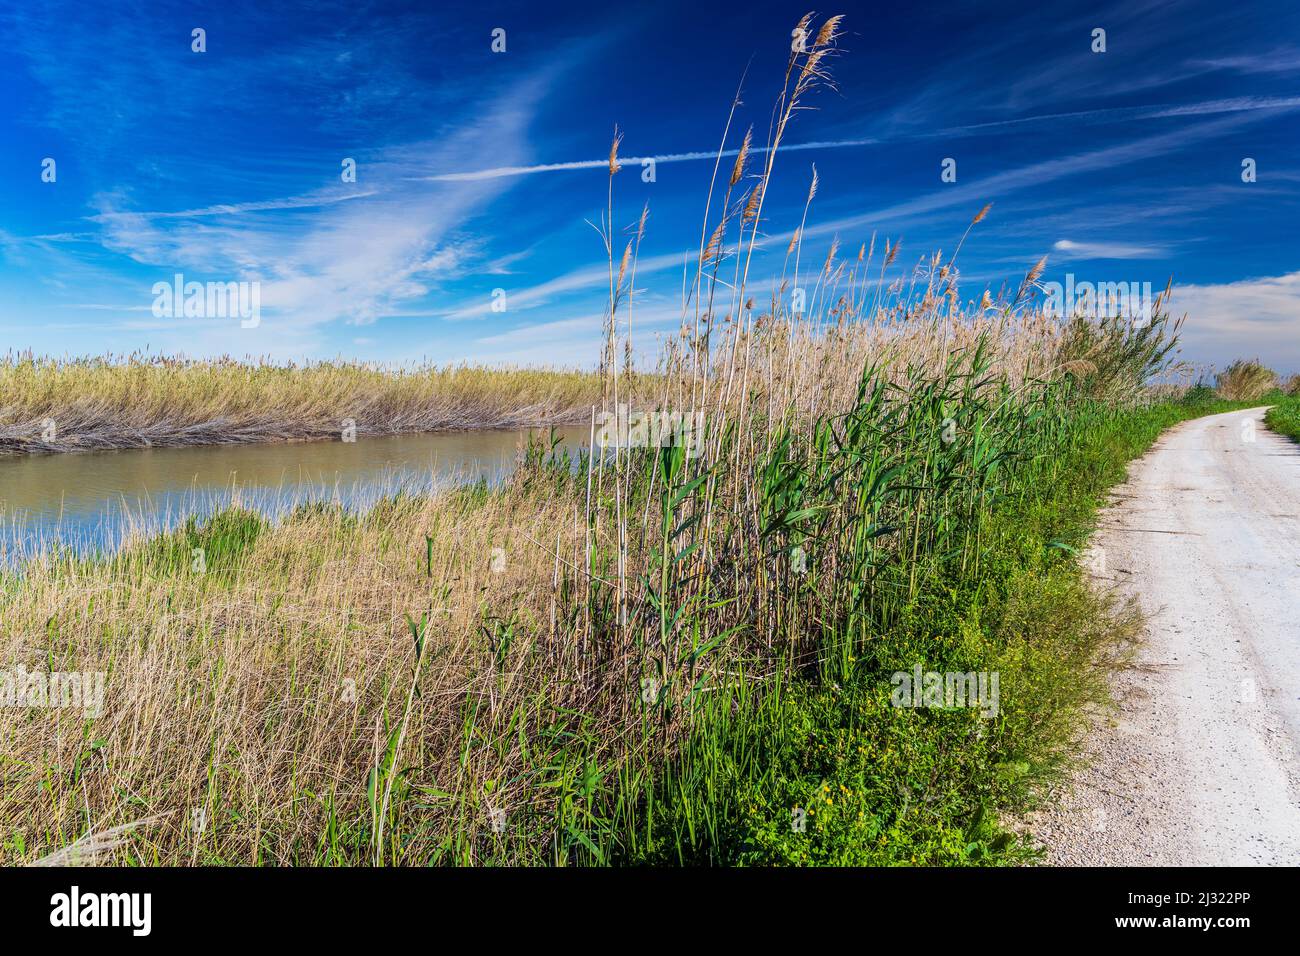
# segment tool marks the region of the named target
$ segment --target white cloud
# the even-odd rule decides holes
[[[1257,358],[1280,372],[1300,371],[1300,271],[1279,276],[1254,278],[1219,284],[1175,286],[1170,307],[1175,315],[1187,314],[1181,339],[1184,356],[1193,361],[1223,367],[1236,358]]]
[[[1248,74],[1300,72],[1300,48],[1287,47],[1273,50],[1267,53],[1254,53],[1248,56],[1234,56],[1196,61],[1200,65],[1208,69],[1222,69]]]
[[[1078,242],[1062,238],[1051,246],[1055,252],[1062,253],[1065,259],[1139,259],[1158,258],[1165,255],[1165,250],[1161,247],[1102,242]]]
[[[526,175],[554,171],[565,171],[608,168],[608,158],[521,166],[507,166],[435,175],[421,178],[430,181],[446,182],[469,181]],[[720,155],[724,158],[738,155],[737,148],[720,151],[697,151],[647,156],[630,156],[618,158],[622,168],[642,167],[647,162],[657,165],[679,162],[714,160]],[[780,148],[782,153],[802,151],[849,148],[882,143],[877,139],[849,139],[832,141],[818,141],[785,145]],[[770,147],[755,147],[750,152],[752,156],[770,153]]]
[[[885,144],[899,140],[943,138],[987,133],[997,129],[1088,118],[1130,121],[1181,116],[1209,115],[1300,107],[1300,97],[1244,97],[1204,101],[1175,106],[1161,104],[1127,107],[1115,107],[1038,115],[946,128],[932,132],[880,138],[876,137],[817,141],[782,145],[781,153],[817,150],[833,150]],[[444,182],[460,182],[529,175],[547,172],[608,168],[608,158],[515,166],[500,166],[418,177],[424,181]],[[654,155],[620,157],[620,163],[626,168],[639,167],[648,161],[658,164],[714,160],[718,157],[733,158],[739,150],[728,149],[723,151],[707,150]],[[750,154],[759,156],[769,151],[768,147],[755,147]]]

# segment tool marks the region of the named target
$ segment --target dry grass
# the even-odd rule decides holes
[[[1219,397],[1232,401],[1251,401],[1262,397],[1277,386],[1277,376],[1273,371],[1264,366],[1257,360],[1237,360],[1215,376],[1215,387]]]
[[[599,395],[599,378],[589,373],[544,369],[494,369],[459,366],[386,369],[355,363],[322,363],[298,367],[266,363],[246,364],[227,359],[208,361],[130,357],[60,361],[10,355],[0,362],[0,453],[337,438],[350,420],[360,436],[429,431],[546,425],[586,419]]]
[[[815,337],[811,330],[762,325],[740,342],[737,362],[752,354],[746,402],[751,424],[734,444],[714,451],[713,461],[730,461],[677,518],[713,524],[702,551],[681,565],[683,581],[661,590],[687,611],[682,623],[648,640],[665,622],[646,592],[658,572],[656,530],[667,510],[644,492],[647,461],[624,456],[574,476],[533,463],[501,492],[459,491],[383,504],[360,519],[336,508],[310,507],[274,528],[236,512],[208,529],[135,545],[108,561],[79,562],[50,556],[0,580],[0,667],[108,673],[103,716],[88,722],[77,711],[0,709],[0,834],[5,862],[31,862],[110,828],[148,819],[99,855],[153,865],[567,861],[583,847],[557,844],[557,818],[589,811],[584,774],[618,775],[667,752],[690,721],[684,712],[650,723],[640,700],[641,680],[658,674],[677,701],[702,681],[724,681],[740,661],[761,681],[801,639],[823,599],[807,595],[792,604],[779,567],[758,571],[737,560],[736,548],[761,548],[759,476],[771,433],[760,411],[779,398],[798,419],[851,404],[864,362],[879,361],[889,377],[924,379],[941,358],[940,343],[966,348],[981,331],[997,344],[980,401],[998,401],[1008,383],[1053,368],[1059,338],[1043,316],[928,318],[907,324],[861,325]],[[734,637],[698,661],[693,641],[728,632]],[[718,591],[697,589],[698,580],[735,596],[727,607],[708,610]],[[491,827],[497,810],[511,822],[509,845]],[[198,574],[189,566],[193,546],[205,549],[206,569]],[[878,540],[879,561],[902,545],[892,536]],[[415,653],[412,620],[426,648]]]
[[[274,863],[328,858],[316,845],[334,816],[354,822],[367,814],[366,782],[410,687],[414,654],[406,616],[427,617],[429,648],[402,759],[421,768],[420,782],[450,794],[447,806],[416,814],[423,835],[436,845],[462,815],[486,821],[489,807],[519,808],[522,756],[510,730],[547,716],[519,711],[544,686],[548,706],[582,708],[599,732],[600,716],[582,683],[555,678],[582,672],[576,648],[551,617],[555,557],[531,541],[560,542],[567,563],[577,560],[568,501],[518,489],[501,497],[455,494],[379,507],[361,522],[335,509],[310,509],[230,550],[209,539],[207,571],[192,574],[186,546],[174,564],[156,544],[136,547],[105,564],[46,562],[26,567],[22,581],[8,579],[1,618],[3,668],[52,657],[54,669],[109,672],[103,713],[90,731],[79,712],[0,709],[3,756],[0,834],[25,833],[26,852],[8,856],[27,860],[129,816],[162,818],[135,835],[135,857],[161,864],[213,861]],[[539,647],[493,652],[494,629],[500,625]],[[506,609],[516,623],[494,622],[491,609]]]

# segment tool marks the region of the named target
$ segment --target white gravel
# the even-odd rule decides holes
[[[1053,806],[1028,819],[1033,836],[1049,851],[1045,862],[1060,865],[1300,865],[1300,446],[1265,429],[1262,408],[1207,417],[1175,427],[1130,469],[1129,479],[1103,514],[1093,545],[1105,559],[1093,565],[1099,585],[1136,598],[1148,620],[1147,636],[1132,666],[1114,678],[1119,714],[1098,723],[1091,738],[1092,763],[1058,794]]]

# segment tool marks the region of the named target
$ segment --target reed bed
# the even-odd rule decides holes
[[[413,432],[539,426],[584,420],[599,395],[599,379],[591,373],[550,369],[495,369],[461,366],[391,368],[346,362],[328,362],[299,366],[225,359],[195,360],[137,355],[88,359],[58,360],[11,354],[0,360],[0,454],[184,445],[339,438],[345,431],[362,437]]]
[[[1172,366],[1178,325],[1159,309],[1149,326],[1044,315],[1034,304],[1040,262],[1013,293],[962,298],[955,253],[901,267],[897,242],[867,243],[845,261],[833,246],[809,280],[798,236],[762,308],[747,291],[767,193],[789,123],[828,77],[841,19],[799,21],[809,46],[792,53],[759,166],[750,169],[750,131],[729,174],[718,158],[679,334],[651,375],[631,367],[631,310],[643,214],[625,251],[615,244],[617,139],[611,150],[605,228],[610,280],[603,359],[594,383],[600,412],[628,403],[691,423],[661,444],[632,441],[573,459],[550,442],[531,443],[509,485],[390,500],[361,515],[323,505],[304,508],[277,525],[235,509],[97,561],[52,554],[0,579],[0,663],[107,673],[103,714],[0,707],[0,851],[8,862],[34,862],[96,834],[140,822],[101,856],[144,865],[230,864],[1009,863],[1031,853],[999,824],[1072,756],[1085,712],[1104,701],[1104,669],[1137,620],[1088,590],[1077,563],[1098,498],[1166,424],[1215,408],[1212,397],[1154,402],[1144,383]],[[889,706],[890,674],[922,663],[927,670],[1001,673],[1001,712],[991,721],[968,709],[909,710]],[[528,400],[586,400],[588,380],[541,378]],[[261,388],[293,401],[293,376],[260,369]],[[313,372],[349,396],[351,375],[329,368]],[[215,383],[238,369],[183,371]],[[810,291],[801,310],[783,289]]]

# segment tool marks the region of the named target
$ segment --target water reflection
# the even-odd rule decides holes
[[[0,562],[11,564],[44,549],[65,545],[81,553],[114,549],[128,533],[150,533],[174,527],[191,514],[205,515],[234,501],[275,517],[306,501],[328,500],[359,509],[400,490],[425,491],[440,485],[483,479],[495,483],[512,471],[529,433],[525,430],[495,430],[397,436],[326,442],[202,446],[0,458]],[[563,446],[574,452],[590,438],[587,425],[556,429]],[[548,430],[534,432],[545,439]]]

